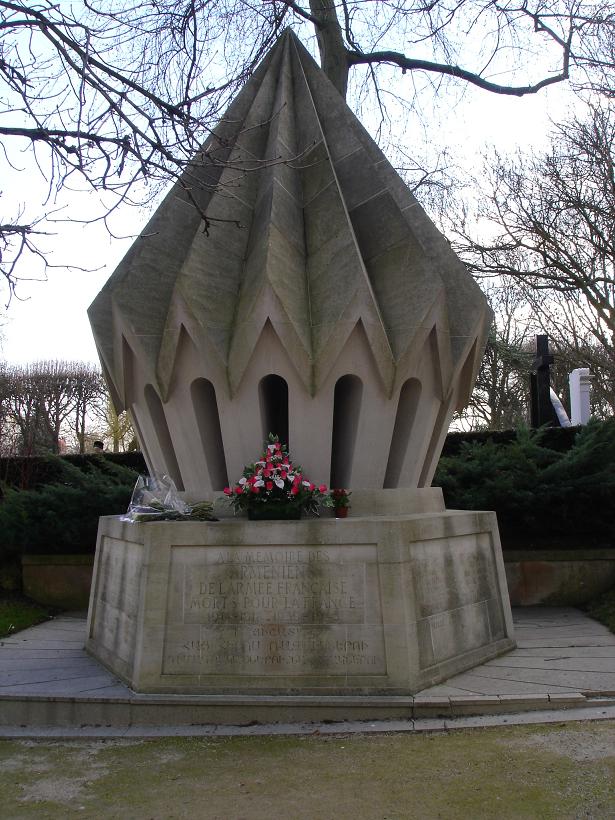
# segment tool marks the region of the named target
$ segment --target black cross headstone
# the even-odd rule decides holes
[[[549,351],[549,344],[548,335],[540,334],[536,336],[536,353],[530,378],[530,425],[534,428],[546,425],[560,426],[551,401],[550,392],[550,366],[554,361],[554,357]]]

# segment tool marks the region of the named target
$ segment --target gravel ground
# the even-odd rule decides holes
[[[233,820],[277,820],[329,820],[467,818],[615,818],[615,721],[459,731],[417,735],[265,737],[198,739],[177,738],[146,741],[76,741],[72,742],[0,741],[0,816],[5,820],[21,818],[108,818],[162,820],[177,818]]]

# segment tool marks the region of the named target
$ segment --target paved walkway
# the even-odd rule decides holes
[[[248,696],[171,696],[137,695],[84,652],[85,620],[83,615],[65,615],[0,641],[0,736],[77,736],[87,726],[99,736],[123,734],[216,734],[313,731],[336,731],[335,726],[316,717],[316,723],[297,723],[291,713],[298,703],[304,712],[315,706],[319,715],[328,701],[333,719],[340,721],[346,703],[351,705],[350,721],[337,726],[340,731],[410,731],[458,726],[562,720],[561,709],[568,709],[564,719],[615,717],[615,635],[574,608],[525,608],[514,611],[517,649],[408,698],[382,698],[379,707],[383,720],[365,716],[378,698],[347,698]],[[274,707],[294,722],[271,724]],[[245,727],[254,706],[258,727]],[[217,719],[225,708],[231,717]],[[234,708],[239,718],[233,721]]]
[[[513,610],[513,616],[517,648],[509,653],[449,679],[445,683],[432,687],[420,694],[431,696],[496,695],[558,694],[576,692],[615,696],[615,636],[605,627],[576,609],[564,608],[526,607]]]

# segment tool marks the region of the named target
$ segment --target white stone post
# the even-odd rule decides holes
[[[590,418],[590,396],[591,376],[588,368],[577,368],[570,373],[569,378],[571,410],[571,419],[572,425],[583,425],[587,424]]]

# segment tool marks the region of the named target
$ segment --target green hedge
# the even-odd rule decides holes
[[[111,471],[116,467],[124,467],[135,473],[147,473],[147,468],[141,452],[126,452],[124,453],[111,453],[77,454],[60,456],[4,457],[0,458],[0,483],[7,486],[25,490],[36,489],[48,484],[65,482],[64,465],[72,465],[82,472],[98,472]]]
[[[466,441],[461,443],[455,455],[446,455],[441,458],[433,483],[442,487],[447,507],[455,509],[496,510],[504,548],[528,548],[549,546],[587,548],[615,546],[615,418],[602,422],[591,422],[587,427],[575,429],[571,448],[566,450],[554,448],[550,430],[519,431],[503,442],[488,436],[481,441]]]
[[[584,428],[473,434],[450,433],[433,484],[442,487],[448,509],[496,510],[504,547],[615,547],[615,418],[604,422],[593,422]],[[23,553],[79,553],[94,551],[98,521],[100,515],[120,514],[126,510],[138,472],[146,472],[141,453],[0,459],[0,475],[4,480],[4,494],[0,502],[0,563],[17,559]]]
[[[482,444],[489,442],[500,445],[508,445],[514,443],[519,435],[517,430],[493,431],[485,431],[461,432],[452,432],[447,435],[441,456],[447,457],[458,455],[464,444]],[[559,452],[566,452],[574,446],[576,436],[584,428],[576,426],[567,428],[553,427],[548,427],[540,429],[540,438],[542,446]]]
[[[68,554],[93,552],[95,548],[98,519],[101,515],[121,514],[126,511],[138,472],[130,467],[121,464],[105,455],[93,455],[82,458],[78,466],[66,457],[47,457],[35,460],[46,462],[38,467],[39,475],[46,474],[52,482],[44,485],[37,481],[35,489],[19,490],[13,487],[6,487],[0,506],[0,564],[16,560],[22,554]]]

